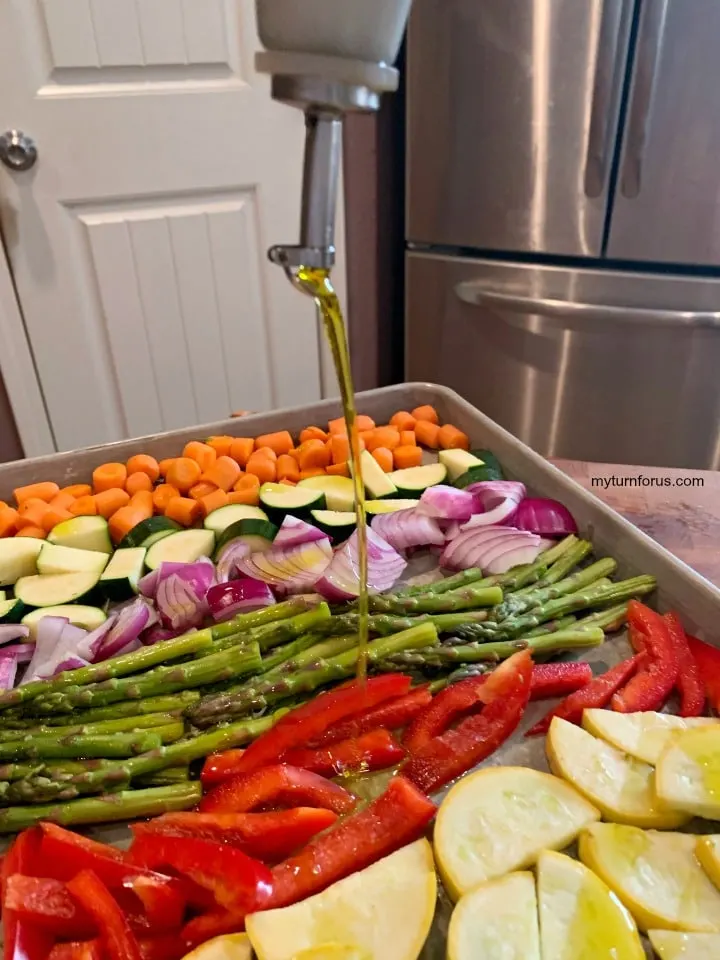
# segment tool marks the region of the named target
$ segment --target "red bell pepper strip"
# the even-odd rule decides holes
[[[670,639],[676,650],[679,666],[677,689],[680,696],[680,703],[679,716],[684,717],[697,717],[703,714],[706,700],[703,682],[697,665],[690,650],[688,639],[679,617],[676,613],[670,612],[663,616],[670,635]]]
[[[667,624],[659,614],[638,601],[632,599],[628,605],[628,621],[630,625],[631,642],[637,647],[642,646],[647,658],[632,678],[612,696],[611,705],[613,710],[626,713],[659,710],[670,695],[678,680],[679,674],[679,661],[677,649],[671,637]]]
[[[331,726],[348,717],[375,706],[380,703],[407,693],[411,684],[411,678],[400,674],[389,674],[360,681],[352,681],[334,690],[323,693],[307,703],[289,712],[277,724],[251,744],[240,759],[237,771],[247,773],[277,762],[290,750],[305,745],[322,734]]]
[[[100,932],[100,938],[103,948],[103,955],[109,960],[142,960],[138,944],[126,918],[121,909],[106,886],[92,870],[81,870],[68,884],[69,891],[76,900],[94,920]]]
[[[186,946],[180,934],[177,932],[171,935],[164,935],[137,940],[142,960],[181,960],[187,953]],[[52,949],[47,960],[105,960],[102,944],[98,938],[92,941],[60,943],[56,944]]]
[[[3,908],[14,912],[28,922],[45,930],[54,937],[66,939],[87,939],[96,935],[97,929],[92,920],[82,908],[78,906],[62,881],[49,878],[30,877],[20,874],[13,874],[7,878],[3,902]]]
[[[361,773],[386,769],[399,763],[405,756],[405,751],[386,729],[378,729],[364,734],[357,738],[343,741],[320,748],[299,748],[288,753],[285,760],[288,764],[308,770],[326,777],[333,777],[349,772]]]
[[[201,774],[201,783],[207,788],[221,783],[238,773],[237,767],[241,758],[246,751],[243,749],[233,749],[208,756],[204,762]]]
[[[102,944],[97,938],[96,940],[75,942],[59,943],[54,946],[50,952],[48,960],[103,960]]]
[[[638,654],[617,664],[604,673],[593,678],[591,682],[568,696],[527,732],[526,736],[546,734],[552,720],[556,716],[573,723],[580,724],[584,709],[605,707],[614,695],[636,671],[645,658],[645,654]]]
[[[698,669],[708,699],[714,711],[720,714],[720,649],[689,634],[687,638],[689,648]]]
[[[532,660],[527,650],[514,655],[498,667],[486,681],[481,690],[485,704],[481,712],[466,718],[455,727],[434,738],[414,752],[402,773],[418,787],[428,793],[440,788],[492,754],[512,733],[520,722],[529,698],[532,667]]]
[[[248,912],[261,907],[269,897],[271,881],[270,871],[265,865],[234,847],[212,841],[195,838],[180,838],[160,833],[142,833],[136,835],[130,851],[130,856],[134,862],[150,868],[170,867],[212,893],[217,903],[224,908]]]
[[[5,905],[5,898],[9,877],[17,873],[33,876],[38,874],[42,861],[40,854],[40,830],[36,827],[24,831],[15,839],[3,860],[0,884],[2,894],[3,954],[4,960],[45,960],[53,944],[53,939],[47,932],[32,924]]]
[[[199,915],[191,919],[182,929],[181,938],[185,943],[192,947],[219,936],[243,932],[245,928],[245,914],[241,912],[223,911],[215,911]]]
[[[564,697],[582,688],[592,681],[593,677],[591,664],[581,661],[552,663],[534,665],[531,680],[530,700],[534,701],[559,697]]]
[[[323,734],[308,745],[314,747],[326,746],[344,740],[357,738],[363,734],[377,729],[396,730],[406,727],[433,699],[430,689],[426,685],[413,690],[407,694],[355,715],[331,727]]]
[[[299,807],[291,810],[261,813],[218,814],[185,812],[166,814],[145,823],[137,824],[131,828],[136,837],[146,833],[161,833],[178,837],[193,837],[221,842],[236,846],[250,856],[266,861],[278,861],[290,855],[318,833],[333,825],[337,819],[337,814],[329,810],[317,808]]]
[[[216,787],[202,799],[199,808],[201,812],[226,813],[243,813],[271,805],[295,807],[299,804],[326,808],[340,814],[349,812],[355,805],[355,798],[343,788],[309,771],[285,764],[277,764],[246,774],[240,774]]]
[[[436,805],[403,776],[396,776],[391,780],[387,790],[364,809],[340,822],[336,827],[314,839],[297,854],[273,868],[273,891],[268,908],[280,907],[296,902],[320,891],[351,873],[364,868],[420,837],[436,811]]]

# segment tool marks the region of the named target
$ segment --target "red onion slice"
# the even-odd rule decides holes
[[[477,510],[476,499],[471,492],[444,485],[439,485],[426,489],[421,496],[418,504],[417,511],[439,520],[466,522]]]
[[[0,690],[11,690],[14,686],[18,665],[18,661],[12,657],[3,657],[0,661]]]
[[[513,526],[542,536],[553,537],[561,537],[577,533],[578,529],[577,523],[568,509],[557,500],[545,498],[526,498],[520,503],[512,517]]]
[[[85,634],[77,652],[85,659],[92,663],[103,661],[116,656],[130,643],[139,638],[140,634],[157,621],[157,613],[143,597],[138,597],[132,601],[118,609],[98,628],[90,634]]]
[[[194,584],[197,593],[202,593],[203,586],[206,593],[214,579],[214,566],[210,558],[202,557],[192,563],[164,562],[155,570],[143,577],[138,584],[139,591],[143,596],[154,599],[161,583],[168,577],[174,574],[180,575],[186,581]]]
[[[252,554],[239,562],[238,567],[242,574],[252,579],[259,580],[284,592],[301,593],[311,589],[324,572],[332,558],[332,548],[329,538],[323,535],[322,539],[297,545],[293,547],[273,549],[268,552]]]
[[[240,570],[240,561],[249,556],[251,552],[251,548],[249,544],[242,540],[231,540],[222,550],[218,558],[216,576],[218,583],[226,582],[241,575]]]
[[[472,566],[466,557],[468,545],[473,553],[476,547],[482,544],[505,538],[511,528],[500,526],[478,527],[467,529],[461,529],[455,538],[446,545],[440,560],[442,566],[451,569],[466,569]]]
[[[141,643],[146,646],[151,646],[159,642],[175,638],[179,634],[175,631],[164,627],[159,624],[155,625],[144,631],[140,637]]]
[[[445,536],[436,520],[432,517],[419,512],[417,508],[386,514],[382,514],[375,517],[372,522],[371,529],[397,551],[403,551],[411,548],[435,545],[442,546],[445,542]]]
[[[300,519],[290,515],[286,515],[273,542],[273,548],[286,548],[322,540],[327,537],[320,529]]]
[[[13,659],[19,664],[30,663],[35,650],[35,643],[22,643],[20,644],[14,644],[3,648],[0,652],[0,659],[8,658]]]
[[[0,627],[0,645],[14,641],[14,640],[23,639],[29,636],[29,628],[21,624],[2,624]],[[3,653],[0,650],[0,655]]]
[[[274,595],[266,583],[255,579],[245,578],[215,585],[208,592],[207,598],[211,614],[216,621],[220,622],[231,619],[239,613],[257,610],[272,605],[276,602]]]
[[[170,575],[159,584],[156,597],[156,605],[162,622],[167,628],[177,632],[181,632],[192,627],[199,627],[202,623],[209,610],[206,598],[208,590],[205,586],[199,591],[194,582],[186,579],[178,572]]]
[[[525,495],[526,491],[524,484],[512,481],[485,481],[469,485],[465,490],[473,495],[481,506],[484,512],[474,514],[464,526],[466,528],[472,526],[484,526],[500,524],[508,521],[512,516]]]
[[[538,543],[508,545],[504,551],[496,552],[494,556],[486,560],[485,571],[489,574],[502,574],[517,566],[534,562],[542,550]]]
[[[532,561],[541,553],[541,539],[533,534],[502,526],[464,529],[446,548],[441,558],[441,566],[449,569],[462,570],[477,566],[487,573],[502,573],[517,564],[513,563],[502,569],[496,569],[504,564],[499,559],[510,551],[525,548],[528,555],[532,553]]]
[[[38,621],[35,646],[35,651],[20,685],[36,680],[47,679],[66,669],[74,669],[88,664],[88,660],[79,654],[79,650],[86,636],[86,631],[74,626],[65,618],[47,616]]]
[[[316,591],[333,603],[356,598],[360,593],[358,543],[357,531],[354,531],[350,538],[338,549],[323,576],[316,584]],[[388,543],[372,529],[368,527],[368,588],[371,593],[378,593],[390,589],[397,581],[407,564],[403,557]]]

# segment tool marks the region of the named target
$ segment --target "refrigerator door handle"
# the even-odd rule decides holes
[[[636,64],[626,130],[626,140],[620,180],[621,194],[628,199],[634,199],[639,195],[641,188],[643,158],[650,131],[658,65],[661,57],[669,0],[644,0],[638,32]]]
[[[456,285],[455,291],[460,300],[471,305],[492,308],[511,314],[538,315],[545,319],[558,322],[558,326],[573,326],[574,322],[593,321],[703,328],[720,328],[720,312],[644,308],[579,302],[497,291],[486,287],[480,281],[468,281]]]

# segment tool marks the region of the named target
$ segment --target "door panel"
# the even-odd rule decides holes
[[[720,75],[717,38],[720,33],[720,4],[713,0],[644,0],[639,27],[637,48],[618,185],[613,210],[608,254],[613,257],[647,261],[720,265],[720,177],[717,160],[720,151],[720,119],[717,103]]]
[[[415,0],[408,35],[408,237],[411,242],[478,248],[599,256],[607,202],[607,191],[634,0]]]
[[[720,391],[716,374],[720,366],[720,282],[609,271],[558,268],[412,254],[407,257],[407,380],[428,380],[452,387],[477,407],[543,455],[590,461],[720,469]]]
[[[268,245],[296,237],[300,203],[304,128],[302,113],[271,101],[267,82],[251,69],[257,44],[253,0],[149,0],[127,5],[112,0],[12,0],[0,5],[0,75],[2,127],[20,127],[37,140],[40,159],[32,170],[19,174],[0,167],[1,222],[21,306],[58,450],[217,419],[236,409],[262,409],[317,400],[322,394],[318,327],[312,302],[299,295],[264,255]]]

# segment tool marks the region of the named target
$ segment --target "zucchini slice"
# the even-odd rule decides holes
[[[496,457],[489,451],[483,450],[475,451],[473,455],[482,460],[482,464],[470,467],[468,471],[459,477],[454,481],[454,485],[459,488],[464,489],[472,483],[491,481],[500,481],[504,479],[502,467]]]
[[[413,508],[417,506],[417,499],[385,499],[383,500],[370,500],[366,501],[366,512],[369,517],[381,514],[391,513]]]
[[[204,556],[211,557],[213,552],[216,537],[212,531],[203,529],[190,529],[174,533],[153,544],[146,552],[145,563],[149,570],[154,570],[164,561],[191,563]]]
[[[143,547],[148,548],[154,543],[167,536],[182,529],[180,525],[171,519],[160,516],[154,516],[142,521],[130,530],[118,545],[118,549],[123,549]]]
[[[274,539],[278,532],[278,527],[267,520],[249,518],[237,521],[220,534],[218,538],[215,556],[219,557],[224,548],[230,543],[238,540],[243,541],[249,545],[252,552],[265,552],[271,548]]]
[[[204,525],[205,529],[212,530],[218,539],[218,547],[221,534],[231,526],[243,520],[268,521],[267,514],[258,507],[240,504],[229,504],[213,511],[205,518]]]
[[[17,623],[21,621],[25,612],[26,608],[25,604],[20,600],[16,598],[14,599],[0,601],[0,623]]]
[[[336,476],[318,476],[304,479],[298,483],[298,487],[308,488],[321,491],[325,494],[326,509],[333,511],[349,512],[354,509],[355,499],[353,482],[351,478]]]
[[[47,542],[41,549],[37,562],[37,573],[44,575],[81,572],[92,572],[100,576],[108,563],[108,553],[63,546]]]
[[[356,527],[356,516],[354,512],[323,510],[312,510],[311,514],[313,524],[323,531],[336,543],[342,542],[352,534]]]
[[[457,449],[441,450],[438,455],[439,462],[446,468],[448,479],[453,483],[473,468],[483,466],[483,460],[473,454],[463,450]]]
[[[86,516],[64,521],[54,527],[47,538],[49,543],[85,550],[91,550],[108,554],[113,552],[107,521],[103,517],[93,516]]]
[[[129,598],[138,593],[138,582],[143,573],[147,551],[145,547],[135,547],[133,548],[121,548],[116,551],[102,575],[99,582],[99,588],[106,599],[112,601],[121,601]]]
[[[19,537],[13,538],[0,539],[0,585],[4,586],[13,584],[22,577],[33,575],[37,573],[37,559],[40,552],[45,545],[43,541],[30,538]]]
[[[442,463],[434,463],[428,465],[408,468],[396,471],[389,475],[401,495],[407,498],[414,497],[419,498],[424,491],[430,487],[443,483],[447,478],[447,469]]]
[[[15,586],[15,596],[28,606],[37,608],[48,607],[71,603],[89,595],[97,585],[100,575],[94,572],[82,571],[80,572],[30,576],[19,579]]]
[[[72,624],[92,632],[104,623],[107,618],[106,612],[97,607],[78,604],[70,604],[43,608],[34,610],[26,614],[22,619],[22,623],[30,628],[30,640],[34,641],[39,621],[44,617],[49,616],[65,618]]]
[[[365,450],[361,454],[361,473],[364,485],[367,491],[374,500],[397,495],[398,489],[392,479],[392,474],[386,474],[369,452]]]
[[[260,489],[260,500],[272,521],[281,520],[287,514],[307,517],[312,509],[323,509],[326,503],[323,491],[309,487],[299,485],[295,487],[278,483],[264,483]]]

